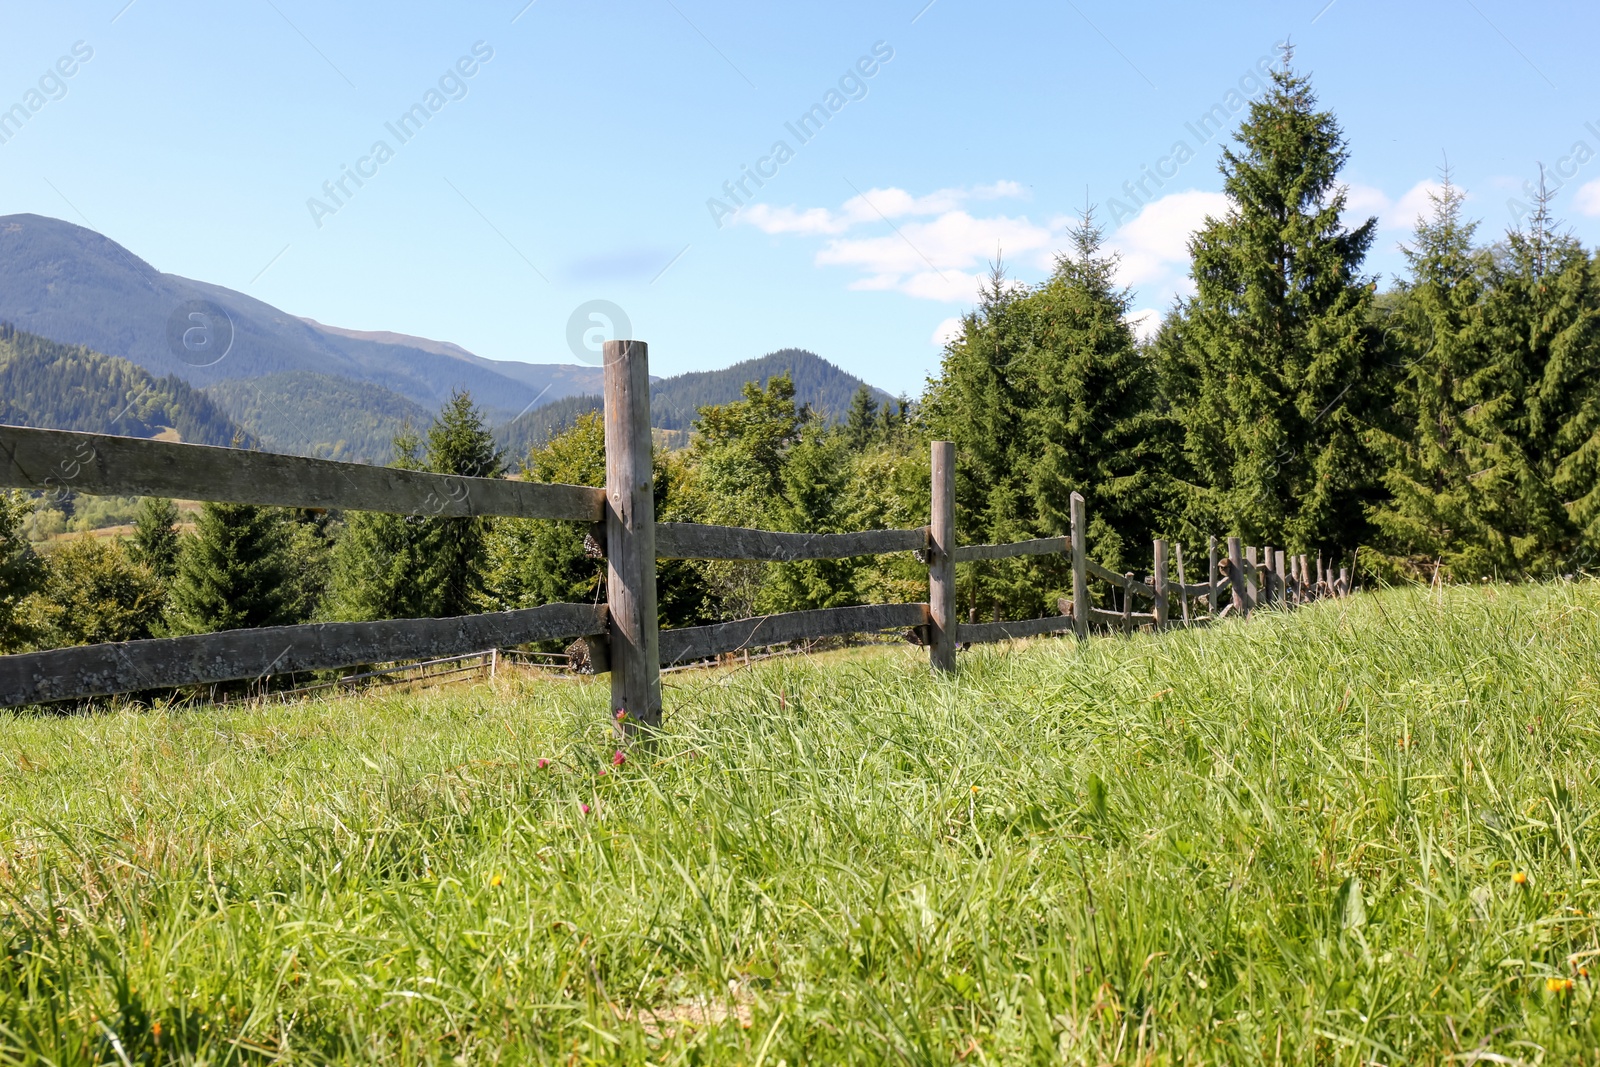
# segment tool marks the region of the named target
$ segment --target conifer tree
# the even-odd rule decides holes
[[[329,592],[319,614],[330,619],[351,621],[427,617],[424,591],[418,579],[421,568],[421,518],[372,512],[349,512],[344,532],[333,549]],[[393,439],[390,466],[414,470],[422,467],[420,438],[408,424]]]
[[[163,611],[163,584],[145,564],[134,561],[121,540],[84,535],[71,539],[49,556],[43,595],[51,626],[50,643],[56,646],[137,640],[153,636]]]
[[[1391,499],[1373,508],[1370,517],[1379,534],[1378,551],[1388,558],[1396,574],[1422,578],[1436,564],[1457,578],[1475,578],[1482,565],[1483,530],[1477,519],[1481,495],[1474,485],[1477,425],[1476,384],[1491,361],[1483,317],[1485,262],[1472,243],[1477,224],[1462,217],[1465,193],[1452,183],[1447,169],[1439,192],[1430,192],[1432,215],[1418,219],[1412,242],[1403,248],[1410,274],[1398,284],[1387,319],[1388,332],[1406,368],[1395,393],[1396,432],[1379,434],[1379,446],[1387,461],[1383,481]]]
[[[179,551],[178,509],[172,500],[164,498],[146,497],[141,499],[136,518],[131,548],[131,556],[134,562],[144,564],[159,580],[168,581],[175,575]]]
[[[851,450],[858,452],[863,451],[879,439],[881,423],[878,418],[878,406],[867,386],[862,385],[853,396],[844,425],[845,440]]]
[[[282,510],[249,505],[206,502],[201,508],[195,533],[184,539],[168,600],[168,630],[179,635],[297,623],[293,592],[295,562],[291,556],[287,521]]]
[[[773,502],[772,513],[776,529],[799,532],[842,533],[852,505],[847,496],[851,475],[852,450],[847,433],[827,432],[813,424],[803,431],[802,439],[787,452],[781,476],[781,492]],[[779,612],[843,606],[858,603],[854,579],[861,560],[860,559],[812,560],[777,564],[762,587],[758,607],[765,612]]]
[[[961,333],[946,345],[939,375],[928,383],[922,413],[930,438],[954,442],[956,450],[956,526],[958,543],[990,543],[1037,537],[1039,526],[1029,475],[1037,456],[1031,423],[1024,414],[1034,400],[1034,381],[1027,359],[1033,337],[1034,317],[1026,286],[1007,280],[1003,264],[996,260],[980,293],[978,307],[963,318]],[[1015,583],[992,568],[967,567],[958,574],[958,598],[962,610],[1003,605],[1018,593]]]
[[[418,576],[426,616],[451,617],[477,612],[482,598],[487,539],[492,520],[480,517],[434,517],[424,517],[420,550],[422,567]],[[454,392],[428,431],[424,468],[438,474],[490,478],[503,474],[504,457],[496,448],[492,433],[467,392]]]
[[[1551,196],[1542,186],[1529,229],[1510,231],[1490,266],[1484,312],[1492,361],[1477,383],[1480,451],[1472,463],[1481,472],[1473,478],[1487,535],[1481,559],[1466,562],[1502,576],[1543,576],[1575,564],[1593,565],[1587,554],[1600,540],[1600,271],[1591,257],[1571,235],[1557,232],[1550,210]]]
[[[1231,208],[1223,218],[1212,218],[1190,241],[1197,295],[1184,307],[1183,337],[1197,392],[1181,399],[1189,461],[1206,483],[1207,504],[1230,530],[1255,543],[1282,544],[1296,552],[1355,546],[1365,530],[1365,506],[1378,497],[1377,470],[1365,436],[1385,397],[1378,337],[1370,323],[1373,283],[1358,273],[1375,233],[1375,218],[1349,230],[1341,222],[1347,196],[1337,177],[1348,155],[1343,135],[1333,114],[1320,110],[1308,80],[1292,69],[1292,53],[1285,49],[1284,62],[1237,132],[1238,150],[1225,149],[1220,167]]]
[[[1028,361],[1036,396],[1028,412],[1037,458],[1029,467],[1030,485],[1044,534],[1064,534],[1070,530],[1070,493],[1081,492],[1088,504],[1090,553],[1113,570],[1144,564],[1153,527],[1163,510],[1161,444],[1164,427],[1155,407],[1157,388],[1153,362],[1142,352],[1127,318],[1132,295],[1114,282],[1118,258],[1103,251],[1103,234],[1090,208],[1072,231],[1073,252],[1059,257],[1052,277],[1029,297],[1037,324]],[[1061,585],[1063,574],[1031,576],[1030,582]],[[1035,570],[1042,564],[1026,560]]]
[[[22,651],[39,633],[32,620],[27,601],[38,589],[44,576],[40,560],[21,532],[23,523],[33,509],[33,504],[22,491],[0,489],[0,653]]]

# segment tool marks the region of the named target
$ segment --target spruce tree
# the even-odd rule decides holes
[[[418,576],[426,616],[453,617],[477,612],[482,602],[487,539],[492,520],[475,517],[424,517],[420,549],[422,568]],[[428,431],[424,468],[438,474],[494,479],[503,473],[504,457],[496,448],[492,433],[467,392],[454,392]]]
[[[853,396],[844,425],[845,441],[853,451],[860,452],[872,445],[880,437],[880,424],[878,420],[878,406],[867,386],[861,385]]]
[[[1485,262],[1472,242],[1477,224],[1462,217],[1465,193],[1453,184],[1446,170],[1441,191],[1431,194],[1432,215],[1418,219],[1412,242],[1403,248],[1410,272],[1390,296],[1385,325],[1405,368],[1395,393],[1396,432],[1379,434],[1379,447],[1388,463],[1382,479],[1391,499],[1373,508],[1370,516],[1379,536],[1375,551],[1387,559],[1395,576],[1425,577],[1436,564],[1458,579],[1478,577],[1485,534],[1477,517],[1482,496],[1474,481],[1479,415],[1475,385],[1492,362],[1483,316]]]
[[[1600,270],[1574,237],[1558,232],[1550,211],[1551,195],[1543,187],[1529,229],[1512,231],[1497,251],[1489,271],[1484,311],[1492,360],[1476,384],[1480,449],[1473,459],[1482,522],[1488,531],[1481,560],[1470,560],[1485,572],[1508,576],[1543,576],[1577,565],[1593,566],[1589,555],[1600,540]]]
[[[1308,80],[1293,70],[1287,48],[1283,64],[1236,133],[1239,150],[1225,149],[1220,167],[1230,207],[1224,218],[1213,218],[1190,240],[1196,295],[1186,306],[1182,332],[1197,390],[1180,401],[1190,462],[1206,483],[1206,503],[1230,531],[1253,543],[1281,544],[1296,552],[1346,549],[1362,540],[1366,506],[1380,497],[1377,468],[1365,436],[1385,397],[1378,337],[1370,322],[1374,282],[1358,273],[1375,234],[1375,218],[1349,230],[1341,222],[1347,195],[1337,179],[1348,152],[1336,117],[1319,109]]]
[[[23,492],[16,490],[0,490],[0,653],[22,651],[40,634],[32,619],[28,604],[29,598],[41,585],[44,573],[40,560],[23,535],[22,524],[33,509],[33,504]]]
[[[1164,427],[1155,407],[1157,388],[1154,365],[1140,347],[1127,318],[1132,295],[1114,282],[1118,258],[1103,251],[1103,234],[1090,208],[1072,231],[1073,252],[1059,257],[1052,277],[1029,297],[1037,326],[1028,360],[1035,398],[1027,414],[1038,453],[1029,468],[1032,493],[1044,534],[1064,534],[1070,530],[1070,494],[1075,491],[1086,497],[1090,554],[1114,569],[1148,565],[1150,535],[1163,510],[1161,441]],[[1030,575],[1034,585],[1064,587],[1064,573]],[[1022,563],[1035,571],[1046,565],[1061,569],[1060,561],[1035,558]]]
[[[1027,287],[1007,280],[1003,264],[996,260],[979,295],[978,307],[963,318],[961,333],[946,345],[939,375],[929,382],[921,412],[930,437],[953,442],[956,449],[956,530],[958,543],[990,543],[1026,539],[1040,535],[1030,476],[1038,452],[1026,411],[1036,398],[1028,361],[1035,323]],[[961,611],[977,608],[987,614],[994,605],[1004,606],[1020,594],[1015,582],[996,568],[965,566],[958,574],[958,598]],[[1030,601],[1040,600],[1043,594],[1025,594]]]
[[[280,509],[209,502],[202,505],[195,533],[184,539],[169,596],[168,630],[179,635],[297,623],[293,592],[295,562],[291,556],[286,517]]]
[[[319,613],[325,618],[346,621],[427,617],[427,599],[421,581],[423,519],[415,517],[372,512],[349,512],[345,518],[345,530],[333,548],[328,596]],[[406,424],[393,438],[391,467],[416,470],[422,467],[420,437]]]
[[[159,580],[168,581],[175,575],[179,551],[178,509],[172,500],[164,498],[146,497],[141,499],[136,517],[131,548],[131,556],[134,562],[144,564]]]

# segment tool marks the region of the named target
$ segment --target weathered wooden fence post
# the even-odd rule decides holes
[[[1070,512],[1070,531],[1073,579],[1072,598],[1075,631],[1080,640],[1088,637],[1090,611],[1087,578],[1086,529],[1087,523],[1084,497],[1074,491],[1069,498]]]
[[[1259,585],[1258,551],[1256,546],[1245,546],[1245,582],[1249,607],[1252,611],[1261,603]]]
[[[1209,568],[1208,577],[1209,587],[1207,595],[1209,613],[1214,620],[1219,612],[1218,597],[1218,588],[1220,581],[1219,556],[1217,538],[1213,535],[1208,538],[1208,550]]]
[[[955,639],[956,614],[955,521],[955,447],[952,442],[934,441],[931,447],[931,538],[929,572],[930,578],[930,662],[934,670],[953,671],[956,666]]]
[[[1285,550],[1276,550],[1274,559],[1275,603],[1281,609],[1289,608],[1288,593],[1289,585],[1287,575],[1287,554]]]
[[[1163,539],[1156,539],[1153,543],[1154,570],[1152,583],[1154,606],[1153,611],[1155,628],[1158,632],[1166,627],[1169,615],[1167,572],[1168,568],[1167,553],[1167,542]]]
[[[641,727],[653,729],[660,725],[662,706],[660,683],[651,433],[647,345],[641,341],[617,340],[604,343],[604,431],[606,451],[606,507],[605,511],[612,709],[618,731],[629,735]]]
[[[1232,605],[1236,614],[1248,616],[1251,605],[1245,574],[1245,566],[1241,538],[1230,536],[1227,540],[1227,551],[1230,568],[1230,586],[1232,594]]]
[[[1190,608],[1182,546],[1181,541],[1174,544],[1175,562],[1180,590],[1180,600],[1182,620],[1185,627],[1190,626]]]

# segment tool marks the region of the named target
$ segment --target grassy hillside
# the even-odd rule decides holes
[[[186,442],[228,446],[237,432],[234,425],[209,397],[174,376],[158,379],[128,361],[75,345],[59,344],[0,323],[0,423],[35,427],[151,438],[172,429]]]
[[[1590,971],[1600,964],[1600,670],[1600,584],[1388,593],[1200,632],[965,652],[958,678],[932,678],[916,649],[868,650],[670,679],[666,737],[613,766],[603,683],[515,681],[425,696],[7,721],[0,777],[7,951],[0,959],[0,1044],[58,1062],[253,1061],[294,1050],[296,1062],[1013,1063],[1125,1064],[1592,1063],[1600,1032]]]
[[[205,392],[238,423],[257,438],[265,450],[357,462],[386,464],[392,456],[392,440],[407,422],[421,433],[427,429],[433,414],[399,394],[374,385],[336,376],[297,371],[257,378],[225,381],[208,387]]]

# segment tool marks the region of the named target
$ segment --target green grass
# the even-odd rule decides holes
[[[667,730],[657,749],[612,767],[603,683],[514,682],[421,695],[6,722],[0,757],[4,852],[0,876],[0,1043],[15,1060],[63,1064],[161,1062],[443,1062],[1280,1064],[1599,1063],[1600,1023],[1587,967],[1599,974],[1600,584],[1388,592],[1208,631],[968,651],[957,679],[932,678],[915,650],[868,650],[669,679]]]

